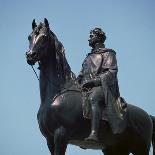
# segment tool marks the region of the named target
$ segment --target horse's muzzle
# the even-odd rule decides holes
[[[29,51],[27,53],[26,51],[26,56],[27,62],[29,65],[33,65],[39,60],[39,56],[38,56],[37,52],[33,52]]]

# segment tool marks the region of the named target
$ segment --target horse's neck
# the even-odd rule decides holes
[[[59,88],[57,75],[54,69],[52,64],[51,63],[46,66],[47,67],[41,68],[40,73],[40,90],[41,104],[43,105],[47,104],[45,105],[49,105],[51,102],[54,96],[59,92]]]
[[[62,89],[70,87],[74,84],[75,78],[72,77],[73,74],[72,73],[70,69],[70,67],[64,55],[61,50],[56,56],[56,50],[59,50],[54,48],[49,48],[51,52],[50,53],[49,57],[47,57],[47,59],[43,61],[41,65],[40,78],[40,88],[41,104],[44,105],[49,105],[51,102],[54,96],[59,93]],[[51,54],[52,52],[52,56]]]

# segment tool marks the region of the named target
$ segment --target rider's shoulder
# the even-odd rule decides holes
[[[107,48],[99,48],[98,51],[98,53],[107,53],[116,54],[116,53],[113,49]]]
[[[111,56],[109,55],[113,56],[111,55],[116,55],[116,53],[113,49],[107,48],[98,48],[98,49],[87,54],[85,59],[84,60],[84,61],[87,60],[88,57],[94,54],[101,54],[107,56],[107,55]]]

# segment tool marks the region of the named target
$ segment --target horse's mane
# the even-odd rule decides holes
[[[57,36],[51,31],[50,32],[52,36],[53,36],[55,41],[56,57],[57,65],[57,69],[59,76],[59,77],[61,80],[61,82],[64,81],[64,83],[63,87],[71,87],[74,83],[75,85],[76,78],[75,74],[71,71],[71,68],[68,63],[65,55],[65,50],[62,43],[58,40]]]
[[[46,33],[48,31],[50,32],[51,38],[52,36],[55,42],[55,46],[56,60],[56,67],[57,73],[62,84],[62,87],[70,87],[72,85],[76,83],[76,77],[74,73],[72,72],[70,67],[68,63],[65,55],[65,51],[63,45],[58,39],[56,35],[48,28],[46,27],[44,23],[40,23],[36,29],[35,30],[36,32],[40,32],[42,31]]]

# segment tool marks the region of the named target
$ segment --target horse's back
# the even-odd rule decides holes
[[[147,113],[147,112],[140,108],[134,105],[128,104],[128,127],[132,129],[132,131],[136,133],[137,134],[140,139],[141,136],[141,139],[138,140],[141,141],[141,140],[145,142],[146,144],[150,145],[152,137],[153,127],[152,121],[150,116]]]

